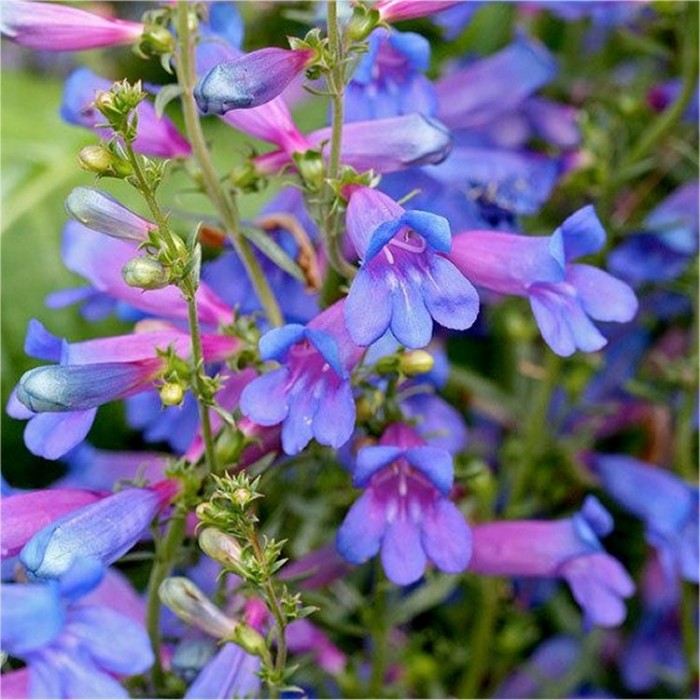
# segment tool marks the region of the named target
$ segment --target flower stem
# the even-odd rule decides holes
[[[146,624],[148,633],[154,653],[155,661],[152,670],[152,677],[155,689],[159,693],[163,689],[165,678],[161,655],[160,626],[160,619],[161,603],[159,597],[159,588],[164,579],[169,575],[177,550],[183,539],[185,532],[185,517],[183,513],[176,512],[170,520],[165,536],[156,546],[155,562],[150,574],[148,589],[149,593],[148,597],[146,617]]]
[[[182,89],[182,104],[186,132],[201,170],[204,187],[222,219],[225,229],[244,267],[259,300],[271,325],[276,326],[283,325],[284,321],[276,299],[261,268],[257,258],[249,244],[240,234],[240,217],[235,200],[221,185],[204,138],[194,94],[196,79],[194,67],[194,38],[190,30],[189,2],[181,1],[178,5],[178,33],[176,72]]]
[[[188,308],[188,317],[191,340],[194,380],[197,396],[206,461],[209,475],[218,473],[218,468],[216,452],[214,446],[209,410],[208,392],[204,384],[204,360],[195,293],[186,295]]]
[[[329,91],[331,95],[332,113],[330,152],[326,190],[324,223],[326,250],[329,264],[343,277],[351,279],[356,275],[356,268],[344,258],[341,247],[340,224],[340,212],[336,204],[336,195],[331,184],[338,180],[340,175],[340,159],[342,143],[342,132],[344,117],[344,95],[345,85],[344,52],[338,24],[337,9],[337,0],[329,0],[327,7],[328,38],[333,61],[332,67],[328,75]]]

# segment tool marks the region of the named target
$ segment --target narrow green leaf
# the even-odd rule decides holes
[[[293,259],[268,235],[258,229],[252,228],[244,228],[242,231],[243,235],[262,253],[280,268],[301,282],[305,282],[305,278],[301,269]]]
[[[176,83],[172,83],[161,88],[156,96],[154,103],[155,110],[158,117],[162,117],[166,106],[173,100],[183,94],[183,90],[182,86]]]

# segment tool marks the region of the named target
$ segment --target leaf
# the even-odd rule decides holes
[[[162,118],[165,108],[169,103],[183,94],[183,90],[182,86],[176,83],[172,83],[164,86],[160,89],[156,96],[154,103],[155,110],[158,117]]]
[[[243,235],[262,253],[280,268],[299,281],[305,282],[305,278],[301,269],[295,261],[268,235],[258,229],[252,228],[244,228],[242,231]]]

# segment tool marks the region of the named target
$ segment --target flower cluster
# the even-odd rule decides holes
[[[653,690],[660,681],[679,694],[689,685],[694,617],[690,597],[679,589],[698,583],[698,487],[693,482],[697,423],[696,333],[690,329],[698,252],[698,181],[680,174],[667,176],[691,150],[677,137],[655,171],[651,152],[675,126],[694,136],[694,123],[684,121],[698,80],[688,67],[679,91],[657,86],[642,101],[618,106],[631,130],[657,108],[664,88],[669,107],[620,156],[604,125],[613,115],[576,51],[606,58],[600,47],[621,27],[631,46],[657,57],[673,58],[647,3],[326,2],[323,16],[292,8],[310,30],[287,44],[243,50],[243,22],[234,2],[150,4],[140,21],[90,13],[89,7],[7,0],[2,6],[2,34],[12,43],[44,52],[77,52],[129,44],[145,63],[143,80],[109,80],[79,63],[65,79],[60,115],[64,122],[90,130],[77,161],[87,176],[66,193],[61,257],[83,286],[52,291],[45,305],[114,333],[88,339],[61,338],[58,315],[28,321],[24,354],[43,363],[16,373],[5,411],[23,422],[27,451],[41,460],[58,460],[65,469],[43,477],[6,471],[2,498],[2,691],[9,697],[271,697],[301,689],[311,696],[544,696],[551,689],[587,697],[604,676],[591,670],[597,657],[618,665],[629,692]],[[642,612],[634,610],[633,631],[604,637],[592,629],[621,627],[641,581]],[[644,82],[648,72],[631,61],[612,69],[608,80]],[[246,7],[246,16],[279,19],[291,7]],[[657,11],[679,26],[698,12],[686,7]],[[437,52],[425,33],[463,38]],[[305,116],[327,113],[328,124],[307,130]],[[697,67],[696,39],[678,62]],[[461,646],[440,670],[432,659]]]

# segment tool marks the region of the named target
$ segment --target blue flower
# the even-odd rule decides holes
[[[698,554],[698,533],[699,493],[697,487],[689,485],[668,471],[624,455],[610,455],[600,454],[595,456],[594,467],[606,491],[626,509],[641,519],[645,523],[647,541],[658,550],[663,567],[670,578],[680,575],[687,580],[697,583],[699,567]]]
[[[34,698],[128,698],[129,694],[113,676],[141,674],[149,669],[154,659],[149,639],[143,626],[126,615],[85,598],[100,582],[104,571],[101,565],[89,558],[78,561],[58,580],[42,583],[24,584],[4,583],[0,591],[0,642],[4,651],[25,661],[28,672],[28,696]]]
[[[425,347],[432,337],[433,319],[447,328],[462,330],[471,326],[478,312],[478,295],[471,284],[450,261],[437,253],[449,252],[451,245],[451,235],[448,222],[442,217],[430,213],[415,210],[406,212],[387,196],[373,189],[358,187],[351,190],[347,212],[347,232],[363,264],[352,284],[344,307],[348,333],[357,344],[366,346],[378,340],[388,328],[399,342],[409,348]]]
[[[471,532],[462,514],[447,497],[452,486],[453,476],[452,457],[444,450],[428,446],[407,425],[396,424],[387,428],[380,445],[360,449],[353,478],[354,485],[367,489],[349,511],[338,532],[336,542],[339,553],[351,563],[361,564],[381,551],[382,564],[389,580],[404,586],[416,582],[423,574],[429,559],[437,568],[448,573],[459,573],[465,569],[471,556]]]
[[[244,389],[241,396],[241,408],[244,414],[260,425],[270,426],[282,423],[282,447],[287,454],[295,454],[302,450],[313,437],[322,444],[338,448],[350,438],[355,424],[355,407],[350,380],[350,372],[361,359],[363,349],[352,343],[345,330],[342,315],[343,302],[339,302],[322,312],[306,327],[294,323],[269,331],[260,340],[261,359],[281,361],[283,366],[257,378]]]

